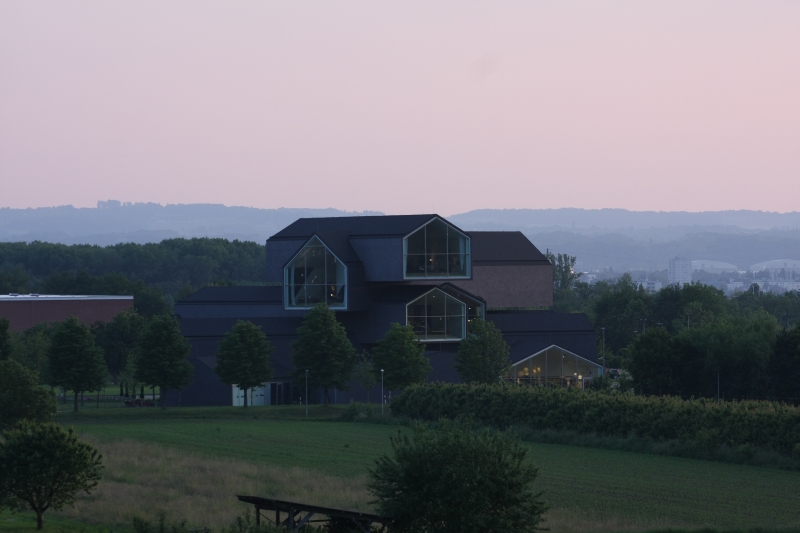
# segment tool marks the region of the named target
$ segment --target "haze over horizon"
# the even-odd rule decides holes
[[[289,3],[181,1],[158,3],[85,0],[66,3],[7,0],[0,4],[0,206],[31,207],[59,205],[94,206],[99,197],[135,202],[204,203],[270,208],[288,205],[404,213],[437,212],[447,216],[477,209],[565,207],[694,212],[746,209],[785,212],[797,209],[800,185],[800,2],[607,2],[600,4],[565,2],[385,2]]]

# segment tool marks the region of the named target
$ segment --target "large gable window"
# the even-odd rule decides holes
[[[346,267],[315,235],[284,269],[286,308],[310,308],[319,303],[325,303],[332,308],[346,308]]]
[[[470,257],[470,239],[464,234],[437,218],[422,227],[404,238],[404,266],[405,278],[436,278],[469,277]]]
[[[425,341],[463,340],[466,327],[466,305],[462,302],[438,289],[433,289],[407,305],[407,324],[412,326],[420,340]]]

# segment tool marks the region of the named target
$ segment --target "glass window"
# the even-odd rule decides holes
[[[285,269],[285,284],[286,306],[290,308],[303,308],[312,307],[318,303],[324,303],[333,308],[342,308],[346,306],[346,266],[315,236],[310,240]]]
[[[469,277],[470,243],[469,237],[437,218],[427,224],[404,239],[405,278],[431,277],[435,278],[450,277]]]
[[[458,300],[438,289],[434,289],[407,305],[407,324],[412,326],[421,340],[460,340],[464,338],[464,334],[466,314],[466,305]]]

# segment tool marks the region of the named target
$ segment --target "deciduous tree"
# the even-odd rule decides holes
[[[26,369],[14,360],[0,361],[0,429],[8,429],[14,426],[22,420],[44,422],[51,421],[57,409],[56,397],[53,393],[40,387],[38,376],[35,371]]]
[[[467,337],[460,343],[456,357],[455,367],[462,379],[467,382],[476,383],[496,383],[500,381],[502,375],[508,368],[510,364],[509,356],[510,348],[503,337],[501,331],[491,322],[479,318],[470,322]]]
[[[189,361],[190,347],[186,340],[182,335],[176,318],[169,315],[154,316],[142,333],[139,340],[135,366],[136,377],[137,381],[160,389],[161,408],[166,408],[166,397],[169,390],[181,389],[191,381],[192,373],[192,366]]]
[[[10,321],[4,317],[0,317],[0,361],[10,359],[12,350],[11,335],[9,328],[10,326]]]
[[[325,405],[329,403],[329,389],[334,388],[347,391],[347,383],[350,378],[356,361],[355,350],[347,336],[344,327],[337,320],[335,314],[327,305],[319,303],[307,314],[297,332],[297,339],[292,343],[294,370],[293,376],[297,383],[303,383],[308,369],[308,383],[311,388],[323,388]]]
[[[22,509],[28,508],[37,514],[37,529],[43,529],[43,514],[50,509],[58,510],[75,502],[77,494],[81,492],[90,493],[97,485],[101,477],[102,457],[93,447],[78,440],[73,429],[64,430],[61,426],[52,423],[42,424],[22,422],[17,429],[3,432],[3,441],[0,445],[0,489],[11,507]]]
[[[474,431],[472,427],[441,420],[436,430],[423,425],[414,425],[411,436],[406,431],[391,438],[392,453],[379,458],[370,473],[368,488],[375,498],[378,513],[393,519],[391,530],[397,533],[436,533],[443,532],[484,533],[519,533],[537,530],[546,506],[532,486],[539,470],[527,460],[527,448],[507,434],[486,430]]]
[[[373,368],[377,380],[381,378],[381,369],[384,369],[384,384],[389,390],[402,389],[412,384],[424,382],[431,370],[430,362],[424,354],[426,348],[419,340],[411,326],[402,326],[397,323],[393,323],[383,339],[379,341],[372,351],[373,359]]]
[[[67,390],[74,392],[74,411],[78,412],[79,398],[80,394],[85,391],[95,391],[101,389],[106,382],[107,370],[101,349],[95,345],[95,340],[89,328],[81,323],[74,317],[70,317],[58,325],[52,335],[49,356],[49,368],[48,377],[51,385],[60,386]]]
[[[248,407],[248,390],[258,386],[272,378],[272,371],[270,356],[275,350],[259,326],[249,321],[239,320],[225,336],[220,344],[217,354],[217,365],[215,369],[216,374],[227,384],[236,385],[244,392],[244,407]]]
[[[118,382],[120,373],[125,369],[129,358],[133,357],[141,334],[146,326],[146,320],[132,308],[116,315],[109,323],[99,323],[95,325],[95,332],[98,343],[103,349],[107,366],[115,382]]]

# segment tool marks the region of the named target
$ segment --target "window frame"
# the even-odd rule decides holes
[[[333,256],[344,268],[344,298],[342,304],[333,305],[327,304],[327,297],[325,302],[331,310],[340,310],[347,309],[349,292],[348,287],[348,265],[338,257],[317,234],[313,234],[302,246],[285,264],[283,268],[283,297],[285,310],[308,310],[312,309],[317,305],[289,306],[289,284],[288,280],[289,276],[289,268],[298,257],[309,247],[311,242],[316,238],[325,250]]]
[[[406,326],[410,325],[409,320],[409,308],[413,303],[435,291],[439,291],[445,298],[445,310],[447,302],[446,298],[451,298],[460,304],[464,310],[461,318],[462,337],[458,338],[431,339],[418,337],[419,341],[424,343],[435,342],[461,342],[466,338],[467,332],[467,304],[461,300],[447,293],[438,287],[434,287],[418,296],[405,304]],[[445,328],[448,316],[445,312]],[[426,311],[425,317],[427,322],[428,316]]]
[[[471,279],[472,275],[472,259],[471,240],[470,236],[445,220],[437,216],[432,218],[403,237],[403,263],[402,267],[403,271],[403,279],[408,281],[423,280],[452,280]],[[441,275],[433,276],[429,276],[426,271],[424,276],[408,276],[408,238],[429,225],[436,221],[440,221],[448,227],[448,236],[445,245],[445,249],[449,250],[449,234],[449,230],[455,231],[466,239],[467,245],[466,256],[467,254],[466,269],[466,274],[462,276]],[[424,256],[428,256],[427,243],[427,230],[425,233],[425,251]],[[451,255],[448,250],[444,255]]]

